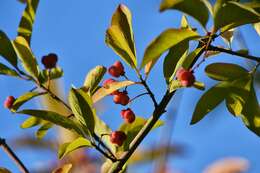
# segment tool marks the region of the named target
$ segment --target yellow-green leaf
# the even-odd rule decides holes
[[[19,58],[20,59],[25,70],[36,79],[38,78],[40,72],[39,69],[36,59],[33,54],[31,49],[27,41],[23,37],[19,36],[12,42],[16,52]]]
[[[42,120],[40,118],[34,117],[30,117],[26,119],[26,120],[19,126],[24,129],[33,127],[38,125],[41,124]]]
[[[98,86],[98,85],[101,81],[106,72],[106,68],[103,66],[97,66],[91,70],[87,75],[85,79],[83,87],[84,87],[84,91],[88,91],[91,95],[92,94],[94,90],[95,91]]]
[[[183,41],[187,41],[199,38],[199,34],[189,29],[168,29],[160,34],[157,38],[150,43],[146,49],[145,52],[142,62],[141,67],[142,68],[148,63],[151,61],[155,61],[166,51],[172,47],[182,42]]]
[[[40,140],[41,139],[46,135],[49,129],[53,127],[53,124],[49,122],[44,122],[41,126],[36,132],[35,134],[38,140],[39,139]]]
[[[252,23],[256,23],[260,21],[260,14],[258,13],[252,8],[241,3],[232,1],[228,1],[218,0],[215,5],[214,8],[214,27],[215,31],[216,31],[221,28],[223,32],[236,27],[247,24]]]
[[[59,147],[58,155],[59,159],[60,159],[67,155],[73,151],[79,149],[79,148],[88,147],[92,147],[91,143],[88,139],[81,137],[78,138],[71,142],[65,143]]]
[[[133,68],[136,68],[137,66],[136,53],[134,40],[134,36],[132,28],[132,18],[130,10],[124,5],[120,4],[117,9],[113,15],[111,22],[111,26],[108,29],[106,33],[106,41],[107,45],[111,47],[125,62]]]
[[[0,173],[10,173],[12,172],[7,169],[2,167],[1,167],[0,168]]]
[[[18,32],[18,36],[21,36],[24,37],[27,41],[29,45],[31,41],[31,38],[33,27],[34,22],[35,18],[36,11],[38,6],[39,0],[27,0],[26,7],[24,11],[19,25]]]
[[[208,15],[209,9],[211,12],[211,6],[209,2],[206,1],[208,0],[163,0],[160,6],[160,11],[168,10],[169,9],[173,9],[178,10],[187,14],[193,17],[202,24],[202,26],[206,27],[207,22],[209,18],[209,13]]]
[[[213,63],[209,65],[205,68],[205,70],[206,74],[211,78],[216,80],[223,81],[233,80],[238,78],[242,76],[244,76],[248,74],[248,71],[242,67],[238,65],[229,63]]]
[[[12,69],[1,63],[0,64],[0,75],[6,75],[16,77],[20,76],[19,75],[14,69]]]
[[[59,67],[54,67],[56,68],[48,69],[44,69],[40,71],[39,79],[40,83],[44,83],[48,81],[48,80],[52,80],[60,78],[63,76],[63,70]]]
[[[102,87],[96,91],[94,95],[92,97],[93,103],[96,103],[97,102],[106,96],[119,89],[124,87],[136,84],[138,83],[132,81],[126,80],[127,81],[114,82],[106,86],[107,87]]]
[[[18,58],[16,53],[11,42],[8,37],[4,32],[0,30],[0,56],[1,56],[6,59],[9,63],[15,67],[17,67],[17,60]]]

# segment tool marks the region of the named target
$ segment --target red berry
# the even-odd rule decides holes
[[[104,81],[102,86],[105,88],[109,88],[109,85],[114,82],[118,82],[117,81],[111,78],[109,79],[108,79]],[[115,91],[114,91],[109,95],[114,95],[119,93],[119,91],[117,90]]]
[[[119,146],[122,146],[123,142],[125,141],[127,137],[125,133],[122,131],[115,131],[110,134],[110,139],[111,143],[115,144]]]
[[[128,104],[130,99],[127,94],[127,92],[119,92],[115,94],[113,99],[114,103],[124,105],[124,106]]]
[[[119,61],[117,61],[112,65],[114,66],[119,70],[117,71],[121,74],[119,75],[124,75],[125,73],[123,64]]]
[[[124,68],[121,62],[120,61],[116,61],[113,65],[109,67],[108,71],[111,76],[115,77],[119,77],[125,74]]]
[[[184,68],[182,68],[178,70],[177,74],[177,78],[180,82],[182,86],[187,87],[189,87],[193,85],[195,81],[195,77],[192,71],[183,69]]]
[[[121,111],[121,115],[127,124],[128,123],[133,123],[135,120],[135,113],[129,108]]]
[[[8,96],[4,102],[4,107],[8,109],[11,109],[12,108],[14,101],[15,103],[15,98],[12,96]]]
[[[57,55],[53,53],[51,53],[47,55],[42,57],[42,63],[45,67],[46,69],[50,69],[56,67],[56,62],[57,64],[58,59]]]

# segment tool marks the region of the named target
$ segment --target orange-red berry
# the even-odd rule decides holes
[[[187,87],[189,87],[193,85],[195,81],[195,77],[192,71],[190,70],[186,70],[182,68],[178,70],[176,74],[177,78],[180,82],[182,86]]]
[[[15,103],[15,98],[12,96],[8,96],[4,102],[4,107],[8,109],[11,109],[12,108],[14,101]]]
[[[129,95],[128,97],[127,92],[123,91],[125,92],[119,92],[115,94],[113,99],[114,103],[124,105],[124,106],[128,104],[130,100]]]
[[[111,78],[106,80],[105,80],[102,85],[104,88],[109,88],[109,85],[114,82],[118,82],[117,81]],[[109,95],[114,95],[119,93],[119,91],[117,90],[115,91],[114,91]]]
[[[119,146],[123,146],[122,145],[126,139],[127,138],[126,134],[122,131],[115,131],[110,134],[110,139],[111,143],[115,144]]]
[[[135,120],[135,114],[129,107],[128,109],[122,110],[121,113],[122,118],[124,119],[126,123],[133,123]]]
[[[45,56],[43,56],[41,61],[42,63],[46,69],[50,69],[56,67],[57,62],[58,60],[58,56],[56,55],[57,54],[51,53]]]
[[[120,61],[116,61],[113,65],[109,67],[108,71],[111,76],[115,77],[119,77],[125,74],[124,67]]]

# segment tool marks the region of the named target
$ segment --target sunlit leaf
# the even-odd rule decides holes
[[[260,21],[260,14],[255,11],[254,9],[242,4],[242,3],[231,1],[226,1],[218,0],[215,5],[214,8],[214,26],[216,31],[221,28],[222,28],[222,32],[226,31],[233,28],[243,25],[251,23],[256,23]]]
[[[82,134],[80,128],[76,123],[69,119],[55,112],[44,110],[36,110],[26,109],[28,110],[23,110],[16,113],[20,114],[24,114],[32,116],[43,119],[44,120],[48,121],[59,126],[60,126],[69,130],[73,130],[79,134],[81,135]]]
[[[107,45],[111,47],[123,60],[133,68],[136,68],[137,66],[136,53],[134,40],[134,36],[132,28],[132,19],[130,10],[124,5],[120,4],[117,9],[113,15],[110,28],[106,31],[106,41]]]
[[[41,127],[37,130],[35,134],[37,138],[38,139],[42,139],[47,133],[49,129],[53,127],[53,124],[49,122],[44,122],[42,126],[41,124]]]
[[[207,74],[210,78],[221,81],[233,80],[240,77],[248,74],[248,71],[242,67],[238,65],[229,63],[213,63],[209,65],[205,68],[206,75]]]
[[[24,37],[27,41],[29,45],[31,41],[31,38],[33,27],[34,22],[35,18],[36,11],[38,6],[39,0],[27,0],[26,7],[24,11],[19,25],[18,32],[18,36],[21,36]]]
[[[160,6],[160,11],[168,10],[169,9],[173,9],[178,10],[187,14],[193,17],[198,21],[205,27],[209,18],[209,14],[208,13],[211,8],[211,6],[209,2],[206,1],[208,0],[163,0]]]
[[[95,91],[98,86],[98,85],[101,81],[106,72],[106,68],[103,66],[97,66],[91,70],[87,75],[84,82],[84,90],[90,92],[88,93],[93,93],[93,91]]]
[[[128,123],[124,123],[120,126],[119,130],[125,132],[127,138],[124,142],[122,146],[118,148],[118,151],[124,151],[128,150],[130,144],[134,138],[142,128],[145,124],[147,120],[141,117],[139,117],[137,116],[134,122],[130,124]],[[159,120],[158,120],[156,124],[153,127],[153,129],[157,128],[163,125],[164,124],[163,121]]]
[[[12,69],[1,63],[0,64],[0,75],[6,75],[16,77],[20,76],[19,75],[14,69]]]
[[[199,38],[199,35],[195,32],[189,29],[168,29],[160,34],[157,38],[150,43],[146,49],[145,52],[142,62],[141,67],[142,68],[148,63],[151,61],[155,61],[166,51],[172,47],[175,46],[183,41],[187,41]]]
[[[60,159],[67,155],[73,151],[79,149],[79,148],[88,147],[92,147],[91,143],[88,139],[81,137],[78,138],[71,142],[65,143],[59,147],[58,155],[59,159]]]
[[[79,90],[72,88],[71,88],[68,99],[73,113],[78,121],[82,124],[86,126],[88,130],[92,133],[94,132],[94,128],[95,124],[94,119],[94,109],[92,106],[92,101],[90,96],[86,93],[80,90]]]
[[[70,173],[72,168],[72,164],[66,164],[58,168],[51,172],[54,173]]]
[[[4,32],[0,30],[0,56],[1,56],[6,59],[9,63],[15,67],[17,67],[17,60],[18,58],[11,42],[8,37]]]
[[[178,89],[183,87],[179,80],[172,80],[169,84],[169,91],[170,93]]]
[[[227,82],[222,82],[209,89],[209,90],[204,93],[197,103],[195,110],[192,117],[191,124],[194,124],[198,122],[202,119],[210,112],[222,102],[226,97],[227,91],[229,86]]]
[[[226,43],[227,43],[230,48],[231,48],[231,44],[234,37],[234,33],[235,29],[234,28],[229,30],[228,30],[222,33],[221,36]]]
[[[93,103],[95,103],[103,98],[108,95],[117,90],[121,88],[135,84],[137,84],[137,83],[132,81],[126,80],[128,81],[114,82],[112,83],[107,85],[106,87],[102,87],[96,91],[94,95],[92,97]]]
[[[23,104],[32,99],[38,96],[40,96],[46,94],[45,92],[28,92],[24,94],[16,99],[12,106],[11,111],[16,112]]]
[[[0,168],[0,173],[10,173],[12,172],[7,169],[2,167],[1,167]]]
[[[38,125],[41,124],[42,120],[40,118],[34,117],[30,117],[26,119],[26,120],[19,126],[24,129],[33,127]]]
[[[193,85],[194,88],[201,90],[205,90],[205,84],[201,82],[197,81],[195,81]]]
[[[20,59],[25,70],[36,79],[38,78],[40,71],[39,73],[39,68],[35,57],[34,56],[30,47],[27,42],[23,37],[19,36],[12,42],[16,52],[19,58]]]

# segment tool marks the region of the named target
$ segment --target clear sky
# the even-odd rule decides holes
[[[140,62],[145,48],[151,40],[164,30],[171,27],[178,27],[181,15],[175,11],[168,12],[161,14],[158,11],[160,0],[146,0],[140,1],[120,0],[106,0],[96,1],[76,0],[72,1],[56,0],[42,0],[39,5],[32,40],[32,48],[39,61],[41,56],[55,51],[59,56],[59,64],[64,70],[65,74],[62,80],[66,91],[68,91],[71,85],[82,86],[87,71],[99,64],[106,66],[111,65],[114,61],[120,58],[109,48],[104,44],[105,30],[109,25],[112,14],[119,3],[124,3],[129,7],[133,15],[133,26],[138,55],[138,61]],[[223,104],[220,106],[199,123],[193,126],[189,125],[192,113],[198,99],[203,92],[195,89],[186,89],[183,94],[183,98],[178,110],[177,118],[173,135],[173,142],[184,144],[187,148],[187,153],[185,157],[177,157],[170,160],[172,167],[190,173],[200,173],[205,166],[215,160],[228,156],[236,156],[243,157],[249,160],[251,165],[250,173],[256,173],[260,172],[259,156],[260,152],[260,138],[248,130],[239,119],[235,118],[229,114]],[[0,29],[6,32],[11,39],[15,38],[18,25],[24,6],[15,0],[0,0]],[[25,117],[13,115],[0,106],[0,136],[10,140],[25,134],[30,134],[34,132],[28,130],[20,130],[19,125]],[[18,96],[33,87],[27,83],[0,76],[0,102],[1,104],[8,95]],[[39,152],[28,150],[17,150],[18,154],[31,169],[56,157],[53,153],[47,152]],[[162,71],[162,58],[155,67],[152,72],[148,81],[158,100],[161,98],[165,90],[165,84]],[[111,126],[114,130],[118,127],[121,121],[119,114],[121,107],[115,106],[108,97],[104,102],[106,110],[103,117]],[[259,47],[260,43],[260,38],[250,25],[241,29],[251,53],[255,55],[260,55]],[[208,88],[215,83],[203,74],[203,70],[206,64],[217,61],[234,61],[230,56],[222,55],[210,59],[196,71],[196,76],[198,80],[205,82]],[[140,115],[148,117],[152,110],[152,103],[145,98],[139,100],[131,106]],[[18,173],[16,168],[7,156],[0,149],[0,166],[5,166]],[[146,147],[160,139],[155,135],[151,135],[145,141]],[[139,87],[134,87],[130,92],[130,96],[134,96],[140,92],[144,91]],[[200,27],[195,21],[189,18],[189,21],[196,27]],[[236,62],[246,66],[246,61],[238,59]],[[131,78],[136,79],[128,68],[127,72]],[[176,104],[173,99],[169,109]],[[145,167],[143,171],[139,169],[139,173],[147,171]],[[30,104],[26,106],[35,106],[35,104]],[[234,43],[235,50],[238,45]],[[156,130],[155,134],[160,132]],[[223,44],[220,40],[218,43]],[[4,62],[1,58],[0,62]]]

